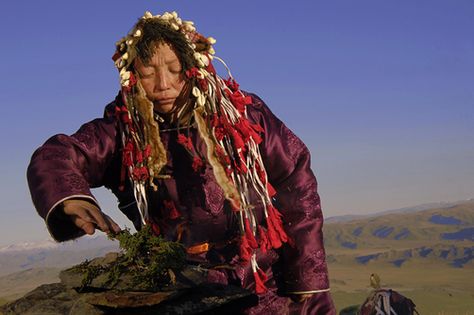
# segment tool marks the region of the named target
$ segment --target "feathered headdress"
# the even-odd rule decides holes
[[[251,263],[255,278],[257,293],[265,292],[266,275],[258,266],[256,260],[256,251],[259,247],[262,253],[269,249],[281,247],[288,239],[282,224],[281,215],[273,205],[271,199],[276,193],[269,182],[259,149],[263,130],[260,125],[251,123],[248,119],[246,107],[252,103],[251,98],[240,91],[239,86],[228,71],[229,79],[223,80],[215,71],[212,62],[216,58],[228,69],[224,62],[216,56],[212,46],[216,41],[210,37],[206,38],[196,31],[193,22],[180,20],[176,12],[154,15],[147,11],[130,32],[116,44],[117,49],[113,59],[120,73],[121,93],[124,105],[115,108],[120,121],[123,150],[122,165],[122,184],[128,176],[132,183],[143,224],[147,224],[149,217],[146,195],[146,184],[158,189],[152,179],[161,177],[160,171],[166,163],[166,152],[159,136],[159,126],[154,117],[153,104],[146,97],[142,86],[133,69],[133,61],[139,54],[138,47],[142,38],[147,35],[145,29],[151,23],[167,28],[174,38],[182,41],[192,60],[185,60],[180,56],[184,74],[187,78],[191,89],[190,102],[175,111],[175,116],[179,122],[186,117],[193,117],[200,135],[207,147],[207,159],[213,170],[217,182],[223,190],[226,199],[229,200],[238,219],[241,233],[240,242],[240,257],[243,262]],[[255,192],[264,207],[266,227],[258,224],[250,196],[250,192]],[[178,134],[178,142],[182,144],[189,150],[194,150],[191,140],[183,134]],[[202,163],[196,155],[193,166],[199,167]],[[176,49],[174,40],[164,37],[163,41],[168,41]]]

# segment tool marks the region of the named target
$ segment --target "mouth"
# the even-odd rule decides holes
[[[174,103],[175,99],[176,98],[163,98],[161,99],[155,99],[153,102],[154,104],[159,105],[170,104]]]

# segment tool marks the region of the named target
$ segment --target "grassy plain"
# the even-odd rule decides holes
[[[396,290],[414,301],[420,314],[447,315],[474,315],[474,268],[454,268],[447,265],[439,264],[408,263],[399,268],[385,264],[371,263],[365,265],[351,265],[329,264],[329,268],[331,279],[332,294],[338,310],[353,305],[361,305],[371,290],[369,279],[371,273],[377,273],[381,278],[382,286]]]
[[[425,315],[474,315],[474,237],[473,233],[474,221],[474,201],[468,201],[444,208],[436,208],[419,211],[384,213],[372,216],[355,218],[347,221],[334,221],[326,224],[324,230],[328,266],[330,273],[332,292],[338,311],[349,306],[362,304],[372,289],[369,285],[369,278],[372,273],[377,273],[382,281],[382,287],[393,289],[410,298],[414,301],[420,314]]]
[[[38,286],[42,284],[57,282],[59,281],[59,274],[60,268],[37,268],[33,269],[30,269],[15,273],[6,276],[0,277],[0,305],[13,300],[17,299]]]

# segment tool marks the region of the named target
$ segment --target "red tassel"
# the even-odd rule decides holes
[[[117,118],[117,119],[121,120],[124,124],[128,124],[131,123],[131,120],[129,116],[127,108],[123,105],[121,107],[117,106],[115,108],[115,114]]]
[[[235,107],[241,114],[245,113],[245,106],[251,104],[252,100],[250,96],[243,96],[241,92],[240,91],[230,92],[229,90],[225,90],[226,93],[232,103]]]
[[[262,280],[263,284],[264,283],[268,280],[268,277],[266,273],[260,268],[258,268],[257,271],[259,275]]]
[[[246,238],[250,247],[254,249],[258,248],[258,245],[256,240],[251,229],[249,220],[247,219],[245,219],[245,230]]]
[[[266,292],[267,290],[266,286],[264,285],[264,281],[261,279],[258,272],[254,272],[255,286],[255,292],[258,294],[262,294]]]
[[[271,245],[268,238],[267,234],[264,229],[260,226],[258,226],[259,240],[259,246],[262,252],[262,253],[266,253],[268,249],[271,249]]]
[[[242,150],[238,153],[239,157],[239,158],[236,162],[236,168],[239,173],[243,173],[244,174],[248,172],[248,169],[244,161],[246,160]]]
[[[178,143],[182,145],[190,151],[193,151],[194,147],[192,143],[192,140],[188,137],[187,137],[183,134],[178,134],[178,138],[177,139]]]
[[[240,250],[240,258],[243,262],[248,263],[246,262],[250,261],[251,256],[252,252],[251,254],[252,249],[250,247],[248,243],[248,241],[245,235],[242,235],[241,237]]]
[[[173,201],[171,200],[164,200],[164,205],[169,215],[169,218],[173,220],[179,218],[180,216],[180,214],[176,208],[176,207]]]
[[[267,190],[270,197],[272,197],[276,195],[276,191],[273,186],[269,183],[267,183]]]
[[[251,126],[255,132],[262,133],[264,133],[264,130],[262,126],[257,123],[255,124],[251,124]]]
[[[238,122],[235,125],[235,127],[242,136],[244,142],[248,142],[250,138],[250,128],[248,120],[240,118]]]
[[[151,156],[151,147],[149,144],[145,146],[144,153],[144,157],[147,158]]]
[[[195,67],[192,68],[186,71],[186,73],[185,73],[188,78],[196,77],[196,79],[199,75],[198,69]]]
[[[254,141],[257,145],[261,143],[263,140],[258,133],[254,132],[256,131],[251,130],[250,132],[251,136],[252,137]]]
[[[238,122],[235,125],[235,127],[239,132],[244,140],[244,142],[248,142],[251,137],[257,145],[258,144],[262,142],[262,138],[260,136],[257,132],[261,130],[263,131],[263,129],[257,124],[250,124],[249,120],[244,118],[240,118]]]
[[[198,156],[194,156],[193,160],[192,167],[195,172],[199,172],[202,168],[204,164],[203,163],[202,159]]]
[[[134,74],[133,73],[132,71],[130,74],[129,83],[129,87],[130,87],[134,86],[137,82],[137,80]]]
[[[271,203],[269,206],[268,204],[267,210],[270,216],[271,216],[281,221],[282,215]]]
[[[221,141],[224,137],[226,135],[225,131],[223,127],[224,124],[222,122],[219,118],[217,114],[213,114],[210,119],[210,123],[211,125],[214,129],[214,134],[216,138],[216,140]]]
[[[137,167],[133,169],[132,176],[135,180],[143,181],[149,178],[149,175],[148,170],[146,167],[142,166],[143,167]]]
[[[217,114],[215,113],[210,116],[210,126],[213,127],[217,127],[219,124],[219,119]]]
[[[245,146],[245,142],[244,141],[240,135],[233,127],[229,126],[226,129],[226,130],[230,135],[233,141],[236,148],[242,148]]]
[[[135,159],[136,163],[142,163],[143,161],[143,152],[139,150],[138,149],[135,153]]]
[[[288,237],[285,231],[284,232],[283,224],[281,219],[282,215],[278,211],[278,210],[271,205],[269,205],[267,209],[269,214],[269,217],[276,232],[277,232],[279,237],[281,241],[286,243],[288,241]]]
[[[237,93],[239,91],[231,92],[229,90],[225,90],[225,92],[229,98],[236,109],[241,113],[243,113],[245,110],[245,105],[241,103]]]
[[[234,92],[238,90],[239,89],[239,85],[234,79],[230,78],[226,80],[224,80],[224,81],[226,85],[230,89]]]
[[[260,180],[265,186],[266,182],[266,178],[265,173],[259,163],[258,162],[255,164],[255,168],[259,177]]]
[[[205,79],[199,79],[197,80],[199,85],[202,91],[203,90],[205,92],[209,91],[208,90],[208,81]]]
[[[124,147],[123,150],[122,157],[122,161],[123,165],[128,166],[132,166],[133,164],[133,155],[134,147],[132,142],[130,141],[128,141]]]
[[[216,139],[217,140],[221,142],[225,135],[224,129],[221,127],[215,127],[214,132]]]
[[[268,233],[268,237],[271,244],[274,249],[277,249],[281,247],[282,245],[281,239],[280,238],[276,231],[274,226],[273,225],[272,221],[269,216],[267,219],[267,223],[268,229],[267,228]]]

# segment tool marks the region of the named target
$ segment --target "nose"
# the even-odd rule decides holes
[[[170,87],[171,79],[170,81],[169,75],[166,70],[162,69],[160,69],[160,70],[156,72],[155,85],[155,91],[161,91],[169,89]]]

